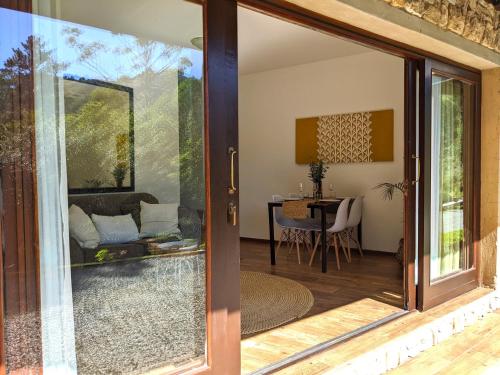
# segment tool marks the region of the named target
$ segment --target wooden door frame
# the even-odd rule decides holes
[[[421,67],[427,57],[459,67],[476,74],[480,71],[413,47],[369,32],[281,0],[191,0],[204,5],[205,61],[205,92],[209,99],[205,102],[205,135],[209,150],[206,155],[207,211],[207,281],[207,303],[210,308],[207,316],[208,352],[208,366],[192,372],[223,373],[237,373],[239,367],[239,244],[234,248],[225,245],[234,242],[239,235],[238,227],[227,228],[227,204],[231,200],[238,204],[238,194],[230,196],[224,192],[229,171],[227,148],[228,144],[237,145],[237,69],[236,4],[351,41],[356,42],[406,59],[405,92],[414,92],[413,74],[417,66]],[[15,210],[22,215],[16,223],[24,223],[20,232],[8,230],[7,226],[14,224],[10,215],[2,215],[0,239],[5,249],[12,245],[18,250],[18,240],[24,239],[26,233],[36,234],[36,221],[23,221],[23,217],[34,218],[36,205],[30,197],[30,188],[21,184],[15,189],[22,205],[28,199],[27,207]],[[405,181],[412,181],[415,177],[415,167],[410,161],[413,149],[411,145],[411,131],[416,113],[407,109],[414,104],[415,98],[405,98]],[[407,309],[412,310],[417,307],[414,281],[414,268],[415,252],[410,247],[411,239],[405,242],[405,284]],[[415,220],[410,215],[415,208],[415,201],[410,193],[405,196],[405,240],[415,227]],[[31,2],[26,0],[0,0],[0,7],[29,11]],[[29,252],[32,260],[38,261],[37,249],[33,245]],[[213,334],[226,329],[225,337],[212,338]],[[223,261],[217,262],[211,251],[218,251],[217,258],[222,257]],[[0,375],[4,358],[0,350]],[[37,276],[29,283],[38,287]],[[31,194],[37,190],[32,188],[36,182],[32,176]],[[4,281],[3,266],[0,270],[0,279]],[[23,247],[19,248],[25,259],[27,254]],[[424,113],[421,106],[418,110],[421,118]],[[2,333],[3,318],[0,324],[0,338]],[[227,294],[213,293],[222,289]],[[475,166],[475,173],[479,176],[480,170]],[[13,236],[13,242],[9,242],[8,236]],[[219,22],[222,16],[227,22]],[[4,214],[8,211],[4,204]],[[426,156],[421,152],[421,159]],[[478,216],[473,220],[478,223]],[[230,233],[227,238],[226,229]]]
[[[232,374],[240,372],[240,326],[239,227],[227,224],[227,207],[230,200],[238,205],[238,193],[228,194],[230,166],[227,151],[229,146],[237,146],[238,139],[237,114],[237,25],[236,2],[224,0],[192,1],[203,6],[204,56],[205,153],[207,256],[206,260],[207,286],[207,365],[187,372],[209,374]],[[22,160],[1,169],[0,242],[2,249],[0,256],[0,375],[6,372],[4,345],[4,321],[10,310],[15,314],[33,311],[40,313],[40,301],[36,173],[34,153],[34,118],[20,118],[22,126],[28,126],[31,138],[23,147]],[[0,7],[31,13],[31,2],[26,0],[0,0]],[[29,103],[18,103],[24,107],[34,109],[34,95]],[[33,370],[42,371],[41,352],[38,364]],[[10,265],[9,274],[4,274],[4,264]],[[41,338],[41,333],[32,335]],[[4,290],[10,293],[4,297]],[[27,91],[33,92],[33,87]],[[236,179],[238,170],[236,165]]]
[[[430,59],[453,67],[474,77],[481,77],[481,71],[477,69],[400,42],[367,31],[343,22],[331,18],[283,0],[237,0],[240,5],[258,12],[328,34],[335,36],[350,42],[358,43],[379,51],[403,58],[405,62],[405,89],[404,152],[405,157],[404,170],[404,177],[407,190],[404,199],[404,233],[405,237],[404,252],[404,276],[405,310],[424,309],[420,302],[418,290],[415,280],[417,250],[414,244],[417,237],[419,246],[423,241],[423,227],[419,224],[419,233],[416,237],[415,226],[417,222],[415,217],[417,205],[422,215],[425,203],[421,200],[416,201],[416,194],[413,182],[417,177],[416,163],[412,156],[416,155],[415,132],[421,128],[423,119],[425,115],[425,96],[423,92],[422,78],[426,61]],[[425,154],[424,143],[421,139],[419,156],[422,169],[419,174],[420,193],[424,191],[425,178],[424,174]],[[474,167],[475,180],[480,181],[480,169],[477,162]],[[479,226],[478,213],[475,213],[474,220],[477,229]],[[416,76],[419,71],[419,93],[415,92],[417,88]],[[475,138],[476,146],[476,151],[480,141],[480,136]],[[480,105],[480,98],[476,95],[476,105]],[[416,124],[416,116],[418,112],[420,123]],[[419,108],[416,108],[417,95],[419,99]],[[423,271],[419,263],[418,272]],[[474,251],[480,250],[478,244]],[[476,262],[480,256],[476,254]],[[418,257],[420,263],[423,257]],[[476,187],[478,192],[481,187]]]
[[[20,346],[27,347],[31,343],[41,349],[41,327],[39,319],[40,310],[38,224],[37,220],[36,171],[34,143],[35,135],[33,110],[34,106],[34,80],[32,74],[28,79],[24,80],[20,77],[18,81],[18,87],[12,96],[12,101],[10,105],[15,116],[12,120],[18,124],[20,133],[22,137],[22,152],[7,164],[0,168],[1,197],[0,208],[1,247],[0,258],[0,276],[2,287],[0,291],[0,318],[0,336],[5,337],[5,320],[12,316],[29,318],[33,320],[31,326],[39,332],[34,332],[23,331],[18,333]],[[32,2],[27,0],[0,0],[0,6],[7,9],[29,13],[32,11]],[[0,346],[0,374],[6,374],[6,360],[5,345],[2,338]],[[30,368],[36,371],[41,369],[42,351],[33,354],[34,363],[30,363]],[[26,97],[23,93],[29,93]]]
[[[421,207],[419,221],[420,237],[418,253],[419,284],[417,293],[419,309],[426,310],[469,291],[479,286],[480,234],[480,223],[481,163],[480,156],[481,134],[481,74],[439,61],[428,58],[420,63],[420,95],[422,99],[420,103],[420,154],[428,156],[422,160],[423,172],[423,182],[420,197]],[[431,162],[432,102],[432,76],[433,72],[471,84],[473,88],[474,113],[472,128],[472,174],[472,198],[470,203],[472,207],[471,249],[470,254],[472,258],[471,268],[443,278],[432,285],[430,278],[430,216],[424,214],[430,211],[431,187],[430,175],[431,171]]]
[[[208,154],[206,155],[207,201],[207,244],[211,244],[207,252],[207,279],[210,283],[207,287],[207,302],[210,307],[207,319],[208,359],[207,374],[235,374],[240,372],[240,342],[241,338],[240,321],[240,270],[239,225],[233,226],[228,223],[228,207],[230,202],[239,207],[239,192],[229,193],[231,166],[228,151],[229,147],[238,147],[238,76],[237,53],[237,7],[235,1],[221,0],[207,0],[204,5],[205,9],[205,92],[206,138]],[[238,182],[238,164],[236,162],[234,179]],[[217,250],[217,258],[213,255]]]
[[[406,192],[404,199],[404,232],[403,281],[405,309],[410,310],[415,310],[417,306],[417,290],[415,282],[416,266],[415,268],[416,256],[416,224],[417,194],[416,190],[417,184],[420,184],[420,171],[416,170],[417,155],[419,155],[416,148],[417,124],[417,74],[419,71],[419,64],[417,60],[409,58],[405,58],[405,91],[404,148],[404,177]]]

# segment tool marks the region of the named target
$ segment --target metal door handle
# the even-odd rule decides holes
[[[229,223],[234,226],[238,225],[237,224],[237,206],[232,202],[230,202],[228,206],[228,223]]]
[[[420,157],[417,156],[413,154],[412,157],[412,159],[416,160],[417,164],[416,173],[416,179],[411,183],[414,185],[420,181],[421,168],[420,161]]]
[[[228,191],[231,195],[236,193],[237,189],[235,185],[235,168],[234,164],[235,160],[235,156],[237,153],[236,149],[233,147],[229,147],[228,152],[230,156],[230,185]]]

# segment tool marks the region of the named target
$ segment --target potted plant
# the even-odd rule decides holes
[[[324,178],[328,169],[328,165],[327,167],[321,159],[317,162],[311,163],[309,165],[310,170],[308,176],[313,183],[313,197],[316,199],[322,199],[322,181]]]
[[[120,188],[123,187],[123,182],[126,176],[127,170],[128,172],[128,167],[125,163],[121,162],[119,164],[118,162],[114,168],[112,173],[116,183],[116,187]]]
[[[392,183],[388,182],[383,182],[373,188],[378,189],[382,191],[382,195],[385,200],[392,200],[395,193],[400,192],[403,196],[406,195],[407,188],[405,182]],[[404,239],[402,237],[399,242],[398,250],[395,256],[399,263],[402,265],[403,261]]]

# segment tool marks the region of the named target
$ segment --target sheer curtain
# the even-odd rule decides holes
[[[432,188],[431,211],[431,227],[433,231],[431,239],[431,278],[437,278],[459,270],[463,267],[462,261],[464,253],[464,213],[463,209],[464,191],[464,147],[463,84],[459,81],[437,76],[433,76],[433,82],[432,103],[433,107],[432,130],[432,155],[433,155],[431,184]]]
[[[43,369],[45,374],[76,374],[76,363],[69,244],[65,142],[64,107],[62,81],[57,75],[58,48],[47,43],[59,39],[57,21],[38,16],[33,16],[34,43],[33,52],[35,71],[35,113],[36,147],[40,256],[40,275]],[[45,16],[53,15],[54,4],[49,1],[33,1],[34,13]]]

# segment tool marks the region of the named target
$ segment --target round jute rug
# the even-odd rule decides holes
[[[314,298],[311,292],[305,287],[299,283],[289,279],[268,274],[257,272],[241,271],[241,332],[244,335],[250,334],[270,329],[304,316],[311,308],[314,302]]]

